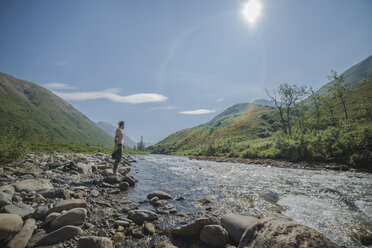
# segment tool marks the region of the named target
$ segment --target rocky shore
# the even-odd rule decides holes
[[[182,201],[183,197],[159,190],[148,192],[147,198],[140,202],[133,202],[125,199],[125,194],[135,187],[138,182],[133,176],[128,176],[131,170],[131,162],[135,161],[134,157],[126,156],[119,168],[120,175],[112,175],[112,160],[108,155],[100,153],[96,154],[30,154],[13,165],[0,167],[0,247],[128,247],[149,247],[164,248],[187,247],[275,247],[336,247],[330,240],[315,230],[287,219],[278,217],[268,217],[260,219],[252,216],[245,216],[229,213],[219,218],[209,211],[203,211],[196,214],[180,213],[170,201]],[[166,217],[180,220],[168,228],[160,224]]]
[[[234,158],[220,157],[210,156],[206,156],[188,155],[187,157],[190,159],[203,160],[221,162],[243,163],[248,164],[257,164],[267,166],[271,166],[283,168],[297,168],[313,170],[319,170],[323,169],[327,170],[344,171],[351,171],[366,172],[371,173],[372,171],[370,169],[362,168],[356,168],[343,164],[332,163],[312,162],[305,162],[307,161],[299,162],[294,162],[277,160],[269,159],[254,159]]]

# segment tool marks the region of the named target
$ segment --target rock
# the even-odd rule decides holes
[[[85,201],[86,200],[80,199],[70,199],[68,200],[62,200],[56,204],[56,206],[49,211],[52,212],[60,212],[63,210],[69,210],[75,208],[85,208],[87,205]]]
[[[14,214],[10,214],[6,213],[7,214],[0,214],[0,240],[6,239],[10,237],[15,234],[22,228],[23,222],[22,218],[18,215]]]
[[[136,223],[136,224],[141,225],[146,221],[148,221],[150,222],[158,219],[158,215],[154,212],[150,210],[132,210],[128,212],[128,218]]]
[[[38,203],[42,202],[46,202],[46,198],[40,194],[36,194],[33,200],[34,202]]]
[[[261,196],[262,198],[267,201],[276,204],[279,199],[279,195],[277,193],[273,192],[267,192],[263,194],[261,194]]]
[[[99,196],[99,192],[96,190],[91,190],[90,193],[93,197],[95,197]]]
[[[177,196],[176,201],[182,201],[186,199],[182,196],[178,197]]]
[[[207,198],[202,198],[197,200],[196,201],[202,204],[203,205],[204,205],[208,204],[212,202],[213,201]]]
[[[372,246],[372,225],[364,222],[361,222],[357,223],[353,223],[346,226],[345,228],[347,232],[351,238],[364,246]]]
[[[201,229],[200,234],[200,240],[201,240],[207,244],[212,246],[219,247],[224,247],[228,240],[228,232],[222,226],[218,225],[206,225]]]
[[[113,238],[115,247],[116,246],[122,245],[121,244],[123,241],[125,237],[124,233],[122,232],[119,232],[115,233],[115,234]]]
[[[47,223],[50,223],[51,222],[59,216],[62,214],[57,212],[53,212],[48,215],[47,216],[45,219],[46,224]]]
[[[112,243],[110,239],[105,237],[89,236],[84,236],[86,237],[81,237],[77,242],[77,247],[80,248],[112,248]]]
[[[12,203],[12,194],[5,192],[0,192],[0,208],[1,208],[7,205],[11,205]]]
[[[310,228],[295,222],[286,219],[274,217],[269,217],[257,221],[248,226],[240,241],[239,248],[252,248],[250,247],[261,248],[267,247],[276,248],[284,247],[291,248],[295,248],[299,247],[304,248],[311,247],[334,248],[337,246],[322,234]]]
[[[130,204],[126,204],[121,210],[123,213],[127,213],[128,211],[138,209],[138,205],[135,203],[128,203]]]
[[[26,204],[22,203],[17,203],[13,205],[8,205],[4,207],[4,211],[5,213],[16,214],[20,216],[21,218],[25,219],[31,216],[32,216],[35,211],[32,207]]]
[[[154,205],[155,203],[156,202],[160,199],[158,197],[154,197],[150,199],[150,204]]]
[[[144,225],[144,231],[149,234],[151,235],[155,234],[156,230],[155,232],[155,228],[153,224],[151,223],[145,222]]]
[[[39,191],[43,190],[52,189],[54,188],[49,179],[27,179],[22,181],[21,181],[14,184],[14,187],[17,192],[26,191],[28,192],[33,191]]]
[[[15,190],[13,186],[11,185],[3,185],[5,186],[0,186],[0,192],[4,192],[8,193],[12,195],[15,193]]]
[[[249,216],[245,216],[236,214],[229,213],[224,215],[221,220],[222,226],[226,228],[231,238],[234,242],[238,244],[240,241],[241,237],[245,231],[247,227],[258,220],[257,218]]]
[[[19,232],[8,242],[7,247],[10,248],[25,248],[30,239],[36,227],[36,223],[35,219],[29,218],[31,219],[27,219],[25,223]]]
[[[135,179],[129,176],[125,176],[124,182],[125,181],[126,182],[131,186],[135,186]]]
[[[159,243],[154,247],[157,248],[179,248],[175,246],[169,241],[163,241]]]
[[[172,196],[168,193],[163,191],[157,190],[156,190],[152,192],[147,195],[148,200],[149,199],[152,199],[154,197],[158,197],[160,199],[164,199],[164,200],[168,199],[172,199]]]
[[[195,220],[190,223],[180,226],[172,230],[172,233],[178,236],[190,236],[199,235],[200,231],[204,226],[209,224],[209,222],[208,218],[200,218]]]
[[[84,208],[74,208],[58,216],[51,222],[50,226],[54,229],[67,225],[80,225],[84,223],[86,219],[87,215],[87,210]]]
[[[76,164],[78,172],[81,174],[91,174],[92,172],[92,167],[90,165],[79,162],[79,163]]]
[[[101,237],[106,237],[107,235],[106,231],[105,231],[101,229],[101,230],[98,231],[98,236]]]
[[[104,182],[111,184],[114,184],[122,182],[124,179],[124,177],[120,175],[113,175],[111,176],[106,176],[108,177],[104,178]]]
[[[48,213],[49,207],[45,205],[42,205],[37,207],[36,206],[34,214],[31,216],[36,220],[40,220],[44,218]]]
[[[127,227],[131,224],[127,221],[122,220],[118,220],[114,222],[114,226],[117,227],[121,226],[126,227]]]
[[[119,186],[119,188],[121,191],[125,191],[126,190],[129,188],[129,184],[126,182],[122,182]]]
[[[62,188],[52,188],[54,189],[50,189],[39,191],[38,193],[47,198],[58,198],[69,199],[69,195],[68,191]]]
[[[46,235],[37,242],[37,245],[42,246],[46,245],[50,245],[58,243],[62,241],[68,240],[77,236],[79,236],[83,234],[83,230],[79,227],[69,225],[62,227]]]

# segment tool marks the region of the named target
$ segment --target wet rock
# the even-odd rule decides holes
[[[204,205],[208,204],[212,202],[213,201],[208,198],[202,198],[197,200],[196,201],[202,204],[203,205]]]
[[[85,200],[81,199],[70,199],[68,200],[63,200],[57,203],[55,207],[50,210],[50,212],[60,212],[63,210],[69,210],[75,208],[86,208],[87,204],[86,204]]]
[[[123,213],[127,213],[128,211],[138,209],[138,205],[135,203],[128,203],[130,204],[126,204],[121,210]]]
[[[154,197],[150,199],[150,204],[154,205],[157,200],[158,202],[159,198],[158,197]]]
[[[155,228],[153,224],[148,222],[145,222],[144,225],[144,231],[149,234],[151,235],[155,234],[156,230],[155,232]]]
[[[222,226],[218,225],[206,225],[201,229],[200,234],[200,240],[201,240],[207,244],[212,246],[219,247],[224,247],[228,240],[228,232]]]
[[[4,207],[4,211],[5,213],[16,214],[20,216],[21,218],[25,219],[31,216],[32,216],[35,211],[32,207],[26,204],[22,203],[17,203],[13,205],[8,205]]]
[[[258,220],[257,218],[249,216],[245,216],[236,214],[229,213],[224,215],[221,220],[222,226],[226,228],[232,240],[238,244],[241,238],[247,227]]]
[[[56,217],[51,223],[51,227],[54,229],[67,225],[80,225],[84,223],[86,219],[87,215],[87,210],[83,208],[74,208]]]
[[[124,179],[124,177],[120,175],[114,175],[110,176],[106,176],[108,177],[104,178],[104,182],[111,184],[121,183]]]
[[[36,223],[35,219],[29,218],[31,219],[26,220],[25,224],[23,226],[19,232],[8,242],[7,247],[10,248],[25,248],[30,239],[32,235],[34,230],[36,227]]]
[[[139,225],[141,225],[146,221],[150,222],[158,219],[158,215],[154,212],[150,210],[132,210],[128,212],[128,218],[134,222]]]
[[[247,227],[240,241],[239,248],[252,248],[250,247],[261,248],[267,247],[276,248],[284,247],[293,248],[301,247],[305,248],[310,247],[335,248],[337,246],[322,234],[310,228],[295,222],[285,219],[274,217],[270,217],[259,220]]]
[[[176,201],[182,201],[186,199],[182,196],[178,197],[177,196]]]
[[[267,192],[263,194],[261,194],[261,196],[262,198],[267,201],[276,204],[279,199],[279,195],[274,192]]]
[[[0,240],[6,239],[10,237],[15,234],[22,228],[23,222],[22,218],[18,215],[14,214],[9,214],[5,213],[7,214],[0,214]]]
[[[53,188],[55,189],[50,189],[39,191],[38,193],[47,198],[58,198],[69,199],[69,195],[68,191],[62,188]]]
[[[92,172],[92,167],[90,165],[82,163],[78,163],[76,165],[77,167],[77,171],[81,174],[91,174]]]
[[[43,190],[52,189],[54,188],[49,179],[27,179],[22,181],[21,181],[14,184],[14,187],[17,192],[26,191],[28,192],[33,191],[39,191]]]
[[[125,191],[126,190],[129,188],[129,184],[126,182],[122,182],[119,186],[119,188],[121,191]]]
[[[37,245],[43,246],[44,245],[50,245],[58,243],[62,241],[68,240],[77,236],[79,236],[83,234],[83,230],[79,227],[69,225],[62,227],[46,235],[37,242]]]
[[[111,240],[105,237],[89,236],[84,236],[86,237],[81,237],[77,242],[77,247],[80,248],[110,248],[112,247],[112,243]]]
[[[125,176],[124,182],[125,181],[126,182],[131,186],[135,186],[136,181],[135,180],[134,178],[129,176]]]
[[[200,218],[195,220],[190,223],[180,226],[172,230],[172,233],[178,236],[190,236],[199,235],[200,231],[204,226],[209,224],[209,222],[208,218]]]
[[[12,195],[10,193],[4,192],[0,192],[0,208],[1,208],[7,205],[11,205],[12,203]]]
[[[164,200],[168,199],[172,199],[172,196],[168,193],[163,191],[157,190],[156,190],[152,192],[147,195],[148,200],[149,199],[152,199],[154,197],[158,197],[160,199],[164,199]]]
[[[352,239],[365,246],[372,246],[372,225],[371,225],[367,223],[361,222],[359,223],[355,223],[351,224],[346,227],[347,232]]]

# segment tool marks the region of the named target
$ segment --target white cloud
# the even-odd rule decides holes
[[[67,62],[63,61],[57,61],[56,64],[58,66],[66,66],[69,64]]]
[[[199,115],[212,113],[216,112],[216,110],[202,109],[198,109],[197,110],[185,111],[178,112],[181,114],[196,115]]]
[[[65,84],[55,82],[51,82],[53,83],[44,84],[44,87],[49,88],[47,89],[61,90],[75,89],[75,87]]]
[[[135,104],[139,103],[158,102],[163,102],[167,100],[167,97],[159,94],[151,93],[144,93],[136,94],[125,96],[119,95],[120,89],[107,89],[102,91],[82,92],[52,92],[59,96],[65,100],[78,101],[94,100],[101,99],[107,99],[116,102],[128,103]]]
[[[224,101],[224,98],[220,98],[216,101],[217,103],[220,102]]]

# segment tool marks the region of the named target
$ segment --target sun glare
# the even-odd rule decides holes
[[[261,10],[261,5],[259,1],[257,0],[249,0],[249,2],[244,5],[243,12],[244,16],[250,23],[254,23],[257,18],[260,14]]]

